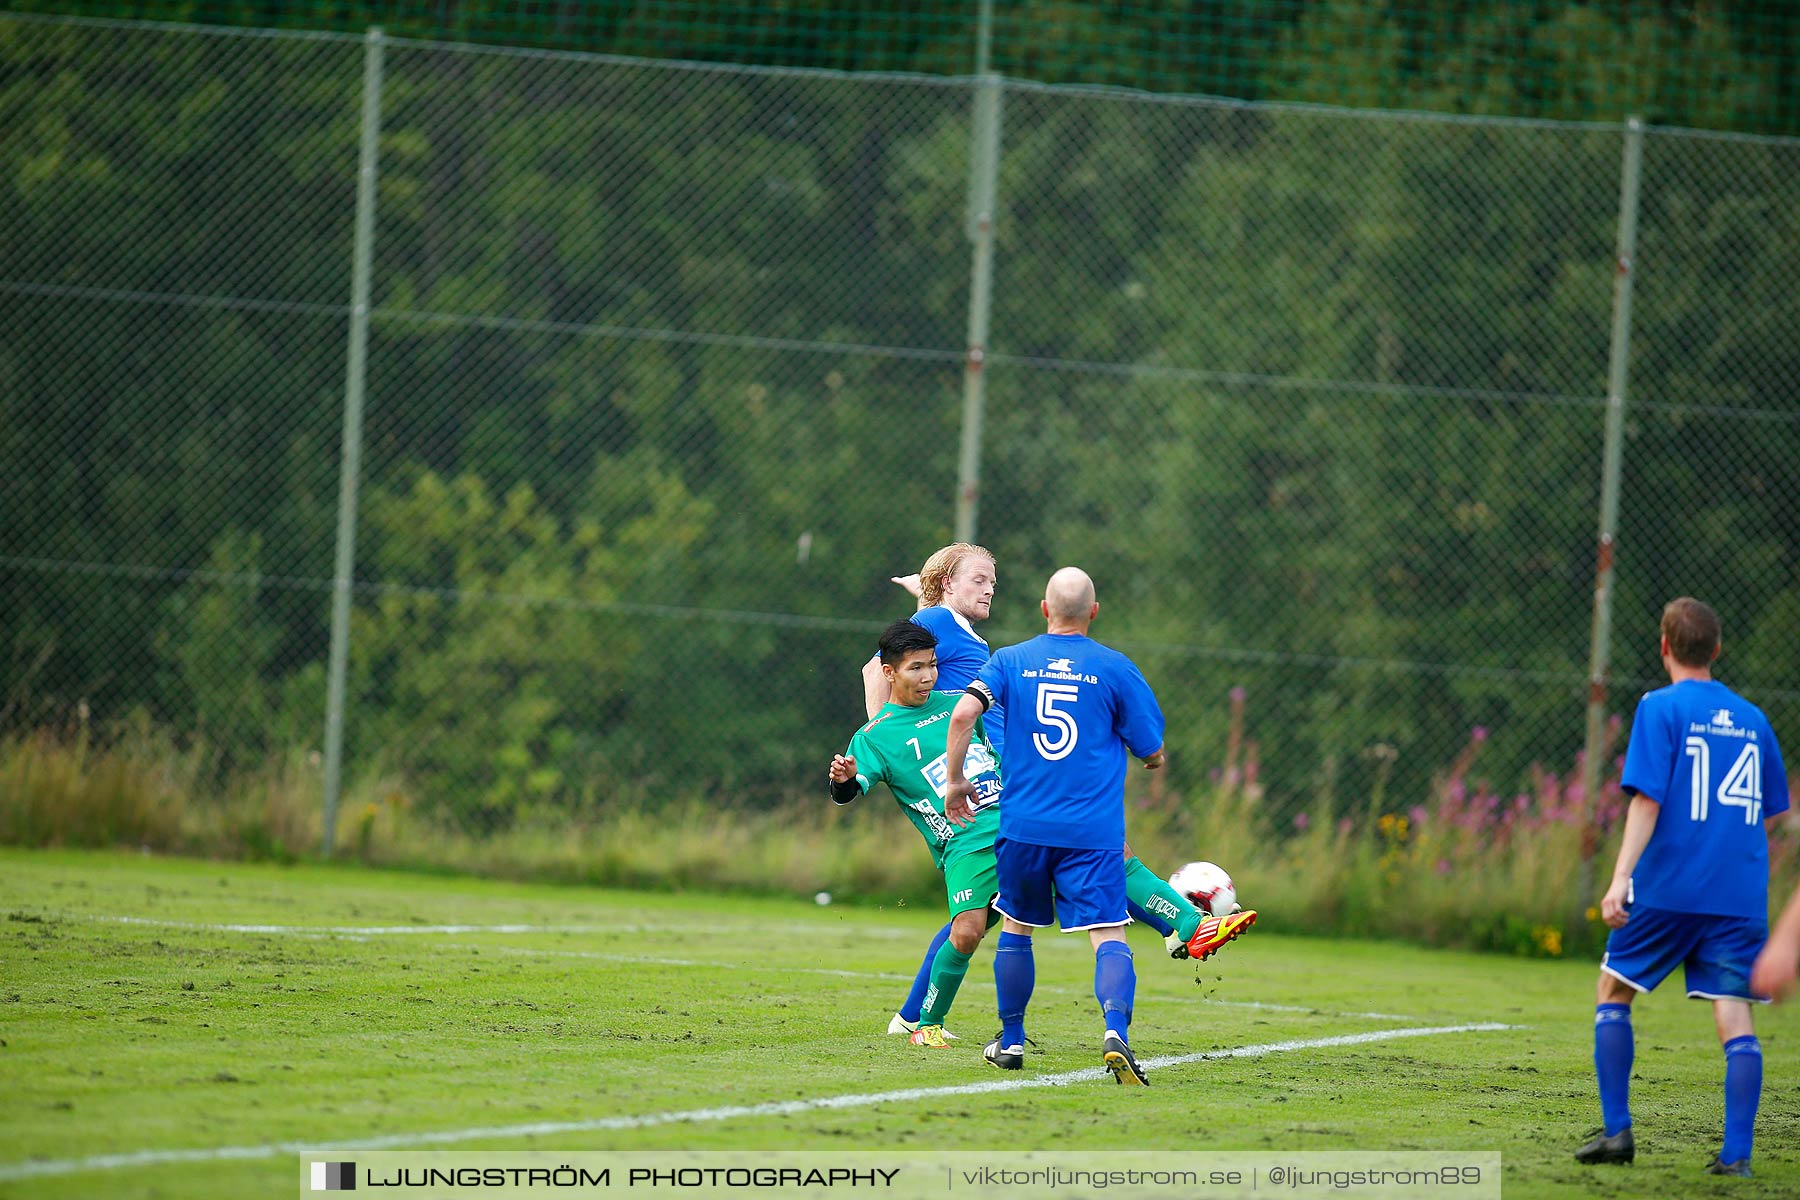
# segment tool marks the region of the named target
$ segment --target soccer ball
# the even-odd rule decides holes
[[[1181,867],[1169,877],[1170,884],[1199,908],[1213,916],[1222,917],[1230,914],[1236,906],[1236,893],[1234,884],[1227,872],[1215,864],[1203,861],[1189,863]]]

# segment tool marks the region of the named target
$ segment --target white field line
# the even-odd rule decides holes
[[[261,924],[187,922],[130,916],[64,913],[66,919],[213,932],[251,933],[360,940],[375,936],[427,934],[443,935],[573,933],[636,933],[669,934],[684,932],[674,927],[647,925],[540,925],[532,924],[361,926],[304,926]],[[503,947],[509,953],[583,958],[604,961],[685,967],[718,968],[722,963],[665,957],[514,947]],[[1410,1021],[1419,1019],[1410,1015],[1371,1011],[1335,1013],[1306,1006],[1250,1001],[1230,1001],[1201,997],[1202,1004],[1345,1018]],[[911,976],[881,972],[861,972],[828,968],[770,967],[783,972],[884,980],[911,980]],[[1087,994],[1076,990],[1042,986],[1037,991]],[[746,969],[753,964],[736,964],[734,969]]]
[[[483,925],[318,927],[250,924],[194,923],[125,916],[90,916],[77,918],[113,923],[202,931],[281,935],[361,941],[370,937],[417,934],[494,934],[672,932],[660,927],[507,924]],[[665,957],[554,950],[524,947],[451,944],[455,947],[518,954],[583,958],[607,961],[656,965],[717,968],[726,964],[740,970],[754,964],[731,964]],[[844,977],[910,981],[911,975],[818,968],[771,966],[776,971]]]
[[[165,1164],[247,1160],[330,1151],[380,1150],[590,1132],[628,1130],[680,1123],[697,1123],[867,1107],[873,1105],[1069,1085],[1105,1079],[1110,1073],[1098,1067],[1053,1074],[987,1080],[975,1083],[627,1116],[420,1132],[344,1141],[270,1143],[265,1145],[174,1150],[148,1150],[75,1159],[30,1161],[0,1164],[0,1182]],[[1257,1044],[1219,1050],[1144,1059],[1146,1070],[1212,1060],[1262,1057],[1271,1054],[1448,1034],[1513,1030],[1520,1027],[1494,1023],[1383,1030],[1329,1037]]]
[[[121,915],[89,914],[63,914],[65,919],[209,932],[245,933],[330,938],[361,938],[377,936],[560,933],[577,934],[662,931],[659,927],[588,924],[466,924],[375,926],[307,926],[275,924],[194,922]]]
[[[635,933],[662,935],[688,931],[686,927],[640,924],[529,924],[525,923],[370,926],[307,926],[278,924],[193,922],[132,916],[64,912],[55,914],[58,919],[214,932],[266,934],[304,937],[356,939],[381,936],[495,934],[608,934]],[[843,931],[814,924],[787,924],[782,929],[797,933],[839,933]],[[896,939],[912,936],[901,930],[859,930],[857,935]]]
[[[704,961],[642,955],[618,954],[594,951],[577,951],[503,945],[499,946],[482,946],[466,943],[449,943],[446,948],[479,950],[486,953],[509,954],[524,956],[572,958],[632,964],[701,967],[716,970],[723,967],[736,971],[761,969],[785,974],[790,973],[911,983],[913,976],[896,973],[810,967],[789,966],[775,963],[731,962],[720,959]]]
[[[729,965],[736,970],[752,969],[760,964],[727,964],[651,956],[510,946],[495,947],[453,943],[452,948],[467,948],[526,956],[559,957],[626,963],[713,968]],[[1420,1019],[1411,1015],[1379,1012],[1337,1012],[1305,1006],[1252,1001],[1237,1001],[1200,997],[1197,1002],[1215,1006],[1316,1015],[1328,1017],[1407,1021]],[[909,982],[914,977],[890,972],[870,972],[841,969],[790,967],[773,964],[761,964],[768,970],[790,973],[820,974],[837,977]],[[1089,995],[1088,989],[1035,985],[1034,993]]]

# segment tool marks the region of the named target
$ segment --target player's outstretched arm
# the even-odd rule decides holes
[[[952,825],[962,825],[973,819],[974,813],[970,802],[973,794],[973,786],[965,777],[963,766],[973,734],[974,726],[985,710],[985,705],[975,692],[966,692],[958,701],[952,712],[947,730],[946,765],[947,786],[946,791],[945,816]]]
[[[1611,928],[1622,928],[1628,921],[1626,902],[1629,892],[1631,875],[1654,830],[1660,811],[1660,803],[1640,793],[1633,796],[1628,812],[1621,844],[1611,882],[1602,900],[1601,915]]]
[[[891,582],[901,587],[916,598],[922,599],[922,584],[920,574],[916,572],[908,575],[890,577]]]
[[[1800,887],[1797,887],[1784,908],[1764,948],[1755,961],[1750,981],[1752,992],[1781,1001],[1794,993],[1800,970]]]

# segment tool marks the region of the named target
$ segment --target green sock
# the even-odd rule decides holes
[[[1161,917],[1173,925],[1178,936],[1184,941],[1190,939],[1205,916],[1165,880],[1154,873],[1134,855],[1126,864],[1127,899],[1146,911]]]
[[[941,1025],[951,1007],[963,981],[972,955],[959,952],[951,941],[946,940],[940,948],[933,962],[929,986],[924,999],[920,1019],[920,1025]]]

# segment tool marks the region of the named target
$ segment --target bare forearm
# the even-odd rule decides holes
[[[866,714],[871,721],[890,697],[890,686],[882,670],[879,657],[872,657],[863,667],[862,674]]]
[[[963,766],[972,738],[975,725],[984,710],[979,701],[965,695],[953,709],[947,731],[946,766],[947,779],[953,784],[965,781]]]
[[[1627,815],[1623,837],[1613,872],[1613,883],[1618,884],[1629,880],[1655,828],[1660,812],[1660,804],[1641,795],[1633,796]]]
[[[1768,939],[1771,944],[1783,944],[1789,946],[1800,946],[1800,887],[1797,887],[1779,917]]]

